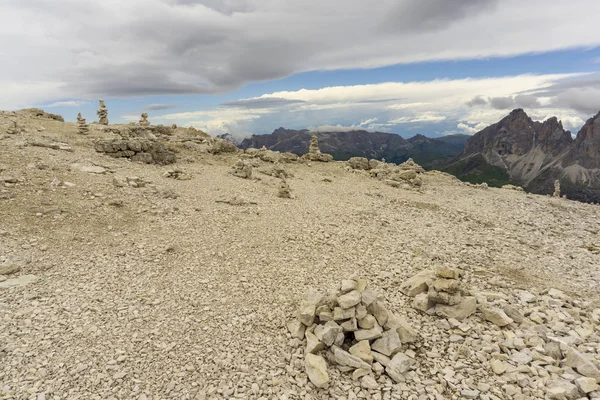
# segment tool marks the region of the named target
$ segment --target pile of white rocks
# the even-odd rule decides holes
[[[303,367],[311,384],[328,392],[341,385],[349,390],[347,399],[373,398],[394,399],[447,399],[514,400],[544,399],[571,400],[600,399],[600,308],[588,301],[575,299],[559,290],[517,290],[501,283],[500,277],[483,280],[450,264],[423,271],[386,289],[399,291],[406,295],[405,300],[393,305],[394,311],[401,310],[402,316],[383,305],[383,300],[360,279],[343,280],[338,293],[327,295],[312,291],[305,296],[296,320],[289,322],[287,328],[291,334],[290,345],[294,347],[299,369]]]
[[[477,306],[477,302],[475,296],[469,296],[469,291],[460,280],[461,274],[459,269],[448,266],[438,266],[435,271],[429,270],[424,270],[404,282],[400,287],[400,291],[407,296],[414,297],[413,303],[413,307],[420,311],[446,318],[454,318],[461,321],[475,313]]]
[[[288,323],[288,328],[294,338],[300,340],[305,340],[305,368],[309,379],[316,387],[325,387],[330,380],[327,360],[343,372],[352,372],[353,379],[360,380],[361,386],[367,389],[377,388],[378,384],[375,377],[384,373],[397,383],[405,380],[404,375],[414,365],[414,352],[407,350],[407,344],[417,341],[417,333],[401,316],[387,309],[375,291],[368,289],[366,280],[359,278],[342,281],[339,290],[336,294],[324,295],[315,291],[309,292],[302,302],[297,319]]]
[[[359,157],[354,157],[345,162],[348,170],[364,174],[382,181],[386,184],[393,187],[403,187],[407,188],[416,187],[421,187],[423,182],[419,175],[425,173],[424,169],[409,158],[406,162],[398,165],[381,161]]]
[[[241,159],[239,159],[233,166],[231,172],[233,175],[244,179],[250,179],[252,178],[253,166],[248,162]]]

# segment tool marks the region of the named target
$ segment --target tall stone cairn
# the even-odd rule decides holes
[[[302,157],[302,158],[306,160],[313,161],[328,162],[333,161],[333,157],[329,154],[325,154],[321,152],[319,146],[318,141],[318,137],[315,135],[313,135],[310,142],[309,147],[309,152]]]
[[[309,154],[320,154],[321,152],[318,143],[318,137],[315,135],[313,135],[310,142],[309,149]]]
[[[560,182],[559,180],[555,180],[554,185],[554,190],[553,197],[559,197],[560,199],[561,193],[560,186]]]
[[[150,122],[148,120],[148,114],[146,113],[142,113],[141,116],[141,120],[140,118],[139,125],[142,126],[150,126]]]
[[[90,134],[89,133],[89,126],[86,122],[86,119],[82,117],[81,113],[78,113],[77,119],[78,127],[78,133],[84,135]]]
[[[103,100],[99,100],[99,109],[97,110],[97,114],[99,118],[99,124],[106,125],[110,124],[107,117],[108,113],[107,109]]]

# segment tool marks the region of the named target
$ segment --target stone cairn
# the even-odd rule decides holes
[[[189,174],[179,169],[175,168],[170,168],[165,171],[162,175],[163,177],[168,178],[174,179],[182,181],[187,180],[191,180],[192,176]]]
[[[281,181],[277,196],[281,198],[291,198],[291,190],[284,175],[280,174]]]
[[[107,109],[103,100],[99,100],[99,109],[97,110],[97,114],[99,118],[99,124],[103,125],[107,125],[109,124],[108,119],[107,117],[108,113]]]
[[[555,180],[554,185],[554,190],[553,197],[561,197],[560,182],[559,180]]]
[[[351,171],[364,174],[382,181],[386,184],[393,187],[421,187],[423,182],[419,175],[426,173],[424,169],[409,158],[406,162],[398,165],[373,159],[369,160],[362,157],[351,157],[346,163],[346,168]]]
[[[251,164],[241,159],[240,159],[233,165],[231,173],[235,176],[246,179],[251,179],[252,177],[253,168]]]
[[[83,135],[87,135],[89,132],[89,126],[86,122],[86,119],[82,117],[81,113],[78,113],[77,119],[78,127],[78,133]]]
[[[461,274],[459,270],[455,268],[446,266],[438,266],[435,271],[429,270],[424,270],[404,282],[400,287],[400,291],[404,294],[410,297],[414,297],[413,302],[413,307],[418,310],[430,314],[445,318],[454,318],[461,321],[475,313],[477,308],[477,302],[475,296],[468,296],[468,291],[463,285],[459,278]]]
[[[300,340],[306,339],[305,358],[305,368],[310,381],[317,387],[324,387],[329,381],[326,358],[345,372],[353,371],[353,379],[360,379],[363,387],[378,387],[373,374],[385,373],[397,383],[405,381],[404,374],[414,365],[414,359],[403,352],[407,344],[415,342],[418,334],[401,316],[386,309],[375,291],[368,289],[366,280],[359,278],[342,281],[338,293],[326,296],[313,290],[307,293],[300,307],[297,319],[288,323],[288,328],[293,338]]]
[[[302,157],[302,158],[306,160],[313,161],[328,162],[333,161],[333,155],[321,153],[318,143],[318,137],[315,135],[313,135],[310,142],[309,147],[309,152]]]
[[[8,134],[18,134],[24,132],[25,130],[24,128],[18,125],[17,121],[13,120],[12,122],[11,120],[11,125],[6,132]]]
[[[150,122],[148,120],[148,114],[146,113],[142,113],[141,116],[141,120],[140,118],[139,125],[142,126],[150,126]]]

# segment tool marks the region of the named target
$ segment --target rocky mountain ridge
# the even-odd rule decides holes
[[[363,130],[336,132],[312,132],[306,129],[302,130],[297,130],[278,128],[273,133],[265,135],[253,135],[239,143],[241,149],[265,147],[274,151],[289,152],[299,155],[303,154],[308,145],[313,134],[318,137],[321,148],[325,152],[333,155],[334,159],[344,161],[354,157],[362,157],[379,160],[384,159],[389,162],[400,164],[411,158],[416,162],[429,170],[441,165],[460,153],[468,137],[467,135],[453,135],[437,138],[429,138],[422,135],[417,135],[409,139],[405,139],[399,135],[382,132],[370,132]]]
[[[588,120],[573,140],[570,132],[564,129],[561,122],[555,116],[542,122],[534,121],[521,109],[516,109],[500,121],[476,133],[468,140],[462,153],[453,160],[444,170],[453,174],[461,179],[477,183],[485,182],[498,186],[505,183],[519,184],[533,193],[544,194],[552,194],[555,180],[559,180],[564,194],[573,199],[589,202],[600,202],[600,113]]]

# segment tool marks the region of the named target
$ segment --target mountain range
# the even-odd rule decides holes
[[[587,120],[575,138],[563,128],[562,123],[553,117],[543,122],[534,121],[521,109],[515,109],[507,116],[497,123],[489,126],[473,135],[466,143],[463,151],[441,170],[451,173],[460,179],[476,183],[485,182],[496,187],[507,182],[520,185],[530,192],[541,194],[553,194],[555,180],[559,180],[562,193],[570,199],[588,202],[600,202],[600,113]]]
[[[335,132],[315,132],[307,130],[294,130],[282,128],[278,128],[273,133],[264,135],[253,135],[238,144],[241,149],[266,147],[271,150],[283,152],[289,152],[301,155],[307,152],[310,140],[313,134],[318,137],[321,151],[330,154],[337,160],[347,160],[352,157],[365,157],[371,159],[384,159],[388,162],[401,163],[410,158],[427,169],[439,168],[451,161],[460,154],[470,136],[466,135],[450,135],[438,138],[431,138],[421,135],[417,135],[409,139],[404,139],[400,135],[381,132],[370,132],[362,130]]]

